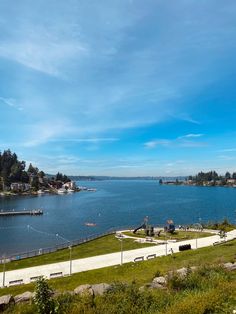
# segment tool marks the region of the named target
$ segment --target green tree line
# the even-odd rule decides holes
[[[227,171],[225,174],[226,175],[220,175],[215,171],[210,171],[208,172],[200,172],[195,176],[189,176],[188,179],[191,180],[192,180],[199,184],[203,184],[204,181],[211,181],[216,182],[214,181],[221,180],[222,182],[222,184],[226,184],[228,179],[232,179],[236,180],[236,172],[231,173]]]
[[[43,180],[45,176],[44,172],[35,167],[30,163],[28,168],[26,171],[26,162],[24,161],[18,160],[16,153],[12,153],[10,149],[0,152],[0,190],[4,190],[10,187],[11,183],[15,182],[22,183],[30,183],[32,188],[36,190],[42,185]],[[62,174],[58,172],[55,178],[52,178],[52,180],[60,181],[65,183],[71,180],[67,176]]]

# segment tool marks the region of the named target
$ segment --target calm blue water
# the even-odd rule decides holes
[[[29,196],[23,197],[0,198],[0,208],[5,210],[12,209],[18,210],[42,208],[45,215],[33,217],[29,216],[0,217],[0,256],[4,253],[14,253],[47,247],[64,242],[61,238],[56,237],[57,232],[60,236],[70,240],[82,238],[92,234],[104,232],[113,227],[139,225],[145,216],[149,216],[149,224],[165,224],[166,220],[172,218],[176,224],[184,224],[198,222],[199,218],[204,222],[221,220],[226,217],[234,223],[236,218],[236,189],[230,188],[218,188],[178,186],[161,186],[155,181],[95,181],[91,182],[82,182],[78,184],[97,188],[97,192],[85,192],[63,195],[46,195],[33,197]],[[97,223],[96,227],[88,227],[84,225],[85,221]]]

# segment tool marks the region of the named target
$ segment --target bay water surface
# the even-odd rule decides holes
[[[0,256],[29,251],[35,249],[50,247],[62,243],[67,239],[71,241],[107,231],[111,228],[138,226],[142,223],[145,216],[149,216],[149,223],[153,225],[165,225],[167,219],[173,219],[176,225],[212,221],[218,221],[226,218],[232,222],[236,222],[236,188],[180,186],[159,185],[157,181],[151,180],[109,180],[107,181],[91,181],[81,182],[77,184],[95,188],[97,192],[78,192],[70,194],[60,195],[23,196],[5,197],[0,197],[0,210],[22,210],[43,209],[44,213],[42,216],[26,216],[0,217]],[[93,227],[86,226],[87,222],[97,224]]]

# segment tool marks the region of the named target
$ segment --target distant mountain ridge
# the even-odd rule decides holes
[[[69,174],[69,178],[74,181],[91,181],[114,180],[157,180],[157,181],[161,179],[164,180],[170,181],[178,179],[179,180],[186,180],[187,176],[177,176],[173,177],[157,176],[141,176],[133,177],[115,176],[95,176],[97,175],[91,176],[72,176],[74,175],[70,176]],[[47,174],[48,177],[52,177],[55,175]]]

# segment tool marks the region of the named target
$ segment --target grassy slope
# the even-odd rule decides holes
[[[120,243],[118,239],[113,235],[108,235],[92,241],[78,245],[72,249],[72,259],[76,259],[88,257],[105,254],[116,252],[120,251]],[[11,270],[23,268],[36,266],[40,265],[65,261],[69,259],[69,249],[64,249],[56,252],[35,257],[16,261],[6,264],[6,270]],[[149,246],[154,244],[145,244],[147,243],[141,244],[136,242],[132,239],[125,239],[123,242],[123,249],[128,250],[140,248]]]
[[[53,289],[66,291],[67,290],[72,290],[77,286],[81,284],[89,283],[91,284],[105,282],[110,283],[119,281],[131,283],[133,281],[140,285],[150,282],[157,272],[165,273],[169,270],[177,269],[184,266],[211,264],[235,260],[236,244],[236,240],[214,247],[201,248],[197,250],[187,251],[179,253],[174,255],[174,259],[172,256],[156,258],[157,259],[136,263],[129,263],[122,266],[116,266],[85,272],[75,274],[71,277],[67,277],[50,280],[50,285]],[[28,290],[33,291],[34,285],[32,284],[6,288],[0,290],[0,295],[4,295],[9,293],[15,295]]]

